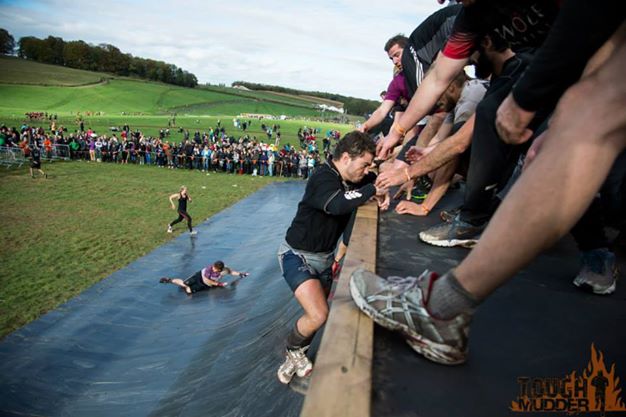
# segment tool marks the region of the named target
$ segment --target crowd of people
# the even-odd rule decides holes
[[[379,109],[355,132],[348,134],[337,147],[332,159],[312,176],[278,256],[284,277],[304,311],[287,335],[285,360],[278,370],[278,378],[283,384],[314,369],[306,353],[312,338],[328,317],[327,290],[333,265],[341,257],[337,241],[350,230],[350,216],[362,202],[376,195],[382,208],[388,207],[388,191],[396,186],[409,198],[396,206],[397,213],[421,216],[435,215],[435,206],[451,185],[460,179],[465,182],[462,206],[438,213],[442,223],[418,232],[424,243],[442,247],[469,246],[474,248],[458,266],[441,275],[427,271],[416,277],[378,277],[374,272],[359,268],[350,278],[350,292],[357,306],[379,325],[402,334],[412,349],[435,363],[454,365],[467,361],[469,327],[475,311],[488,296],[570,230],[579,247],[582,267],[571,283],[598,296],[615,292],[617,275],[615,251],[624,244],[626,203],[626,85],[623,74],[626,69],[626,5],[622,2],[606,2],[600,6],[581,0],[558,3],[552,0],[462,0],[443,7],[421,23],[409,37],[393,36],[384,49],[396,69]],[[413,203],[413,189],[417,181],[430,187],[425,201]],[[362,164],[378,160],[380,174],[373,180]],[[376,147],[363,145],[357,134],[369,133],[377,142]],[[605,236],[608,224],[619,234],[612,242]],[[465,74],[466,66],[474,65],[475,79]]]
[[[181,130],[184,138],[179,142],[169,140],[169,129],[161,129],[157,137],[146,136],[139,130],[132,130],[128,124],[110,135],[97,133],[89,128],[70,133],[62,126],[51,125],[51,130],[47,131],[42,127],[34,127],[24,124],[19,128],[0,126],[0,147],[20,148],[27,159],[35,145],[40,149],[44,159],[55,157],[93,162],[104,162],[124,164],[151,165],[163,168],[195,170],[201,172],[222,172],[226,173],[301,178],[307,179],[310,172],[329,154],[331,141],[336,141],[340,136],[338,131],[328,131],[323,141],[323,148],[319,150],[315,134],[318,130],[305,127],[298,130],[299,147],[280,143],[280,126],[267,127],[277,133],[274,142],[265,142],[245,132],[237,137],[228,134],[225,128],[219,125],[204,132],[197,130],[192,134],[187,130]]]

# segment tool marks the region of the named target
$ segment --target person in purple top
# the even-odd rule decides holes
[[[384,96],[383,101],[380,105],[372,114],[361,126],[358,130],[364,133],[376,134],[382,131],[385,135],[388,131],[390,126],[394,116],[395,111],[403,111],[410,99],[402,69],[401,59],[403,51],[409,39],[403,35],[399,34],[389,39],[385,45],[385,51],[397,71],[389,85]]]
[[[245,277],[249,275],[247,272],[238,272],[228,267],[221,261],[217,261],[198,271],[188,278],[184,280],[177,278],[172,278],[164,277],[160,279],[159,283],[169,283],[182,287],[188,296],[196,292],[206,290],[215,287],[224,287],[228,285],[228,283],[219,281],[225,276],[230,275],[237,276],[241,278]]]

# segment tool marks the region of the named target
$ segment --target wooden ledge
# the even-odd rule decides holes
[[[370,416],[371,394],[371,368],[373,349],[373,322],[359,310],[352,300],[349,288],[349,282],[352,272],[359,267],[364,267],[372,271],[376,270],[377,225],[378,209],[376,202],[371,202],[359,208],[343,266],[334,295],[325,329],[317,355],[310,385],[301,412],[301,417],[366,417]]]

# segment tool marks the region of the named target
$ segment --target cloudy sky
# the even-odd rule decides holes
[[[100,0],[0,0],[0,27],[6,29],[17,41],[24,36],[46,37],[50,35],[68,40],[83,40],[92,44],[109,43],[134,56],[168,62],[196,75],[200,83],[229,84],[237,80],[276,85],[298,89],[330,92],[363,98],[378,99],[378,93],[386,87],[391,77],[391,65],[383,49],[386,39],[398,33],[409,35],[420,22],[440,7],[436,0],[401,1],[341,0],[291,1],[263,0],[196,0],[186,1],[138,0],[120,1]]]

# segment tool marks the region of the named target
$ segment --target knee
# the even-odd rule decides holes
[[[318,328],[324,325],[328,317],[328,308],[329,307],[325,306],[317,309],[310,314],[310,318],[313,324]]]

